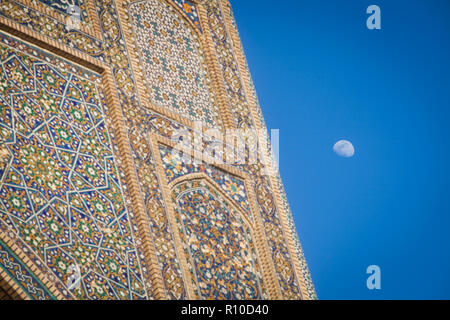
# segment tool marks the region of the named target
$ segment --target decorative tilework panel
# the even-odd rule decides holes
[[[105,121],[105,100],[100,76],[72,65],[40,50],[1,33],[0,38],[0,145],[2,156],[0,167],[0,219],[25,242],[24,246],[32,250],[63,284],[68,284],[73,264],[78,266],[81,272],[80,287],[72,292],[76,297],[84,299],[132,299],[147,298],[142,277],[142,271],[128,212],[125,203],[112,148],[114,137],[110,134]]]
[[[219,185],[224,192],[242,209],[249,219],[253,220],[249,206],[249,202],[244,182],[243,181],[212,166],[203,163],[197,164],[193,163],[186,163],[179,153],[170,148],[161,145],[159,146],[163,164],[168,181],[171,182],[180,177],[193,173],[204,173]]]
[[[192,22],[196,26],[198,27],[201,32],[201,27],[197,9],[196,5],[190,1],[186,0],[170,0],[174,3],[181,9]]]
[[[82,20],[86,19],[88,15],[87,12],[86,4],[86,0],[37,0],[39,1],[55,10],[59,11],[60,13],[67,14],[70,5],[74,5],[80,8],[80,17]]]
[[[55,298],[43,284],[39,280],[11,250],[0,238],[0,269],[6,272],[10,278],[14,280],[17,285],[27,294],[28,298],[35,300],[54,300]]]
[[[194,121],[202,121],[207,127],[222,127],[219,111],[214,99],[206,66],[197,36],[194,31],[190,28],[176,10],[160,0],[148,0],[130,5],[130,9],[138,52],[147,87],[153,103],[183,116]]]
[[[238,212],[215,190],[202,180],[196,180],[182,183],[176,186],[173,193],[173,197],[176,204],[180,232],[185,243],[186,253],[189,257],[199,296],[203,299],[262,299],[261,286],[260,287],[261,276],[258,267],[256,255],[251,238],[251,233]]]

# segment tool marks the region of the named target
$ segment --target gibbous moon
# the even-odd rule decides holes
[[[342,157],[349,158],[354,156],[355,152],[354,145],[353,147],[352,143],[346,140],[340,140],[334,145],[333,149],[336,154]]]

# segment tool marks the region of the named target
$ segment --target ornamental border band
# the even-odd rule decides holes
[[[268,132],[250,73],[230,3],[226,0],[0,0],[0,300],[313,300],[317,297],[277,166],[276,141]]]

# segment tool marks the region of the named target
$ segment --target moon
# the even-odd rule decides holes
[[[340,140],[334,145],[333,149],[336,154],[341,157],[348,158],[350,158],[354,156],[355,152],[354,145],[353,147],[352,143],[346,140]]]

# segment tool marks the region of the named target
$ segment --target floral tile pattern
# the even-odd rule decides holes
[[[68,285],[73,264],[80,269],[80,285],[71,292],[75,297],[89,299],[116,299],[147,298],[143,283],[138,253],[112,149],[114,137],[109,133],[105,120],[105,104],[101,78],[96,74],[83,70],[38,49],[6,35],[0,33],[0,146],[3,156],[0,166],[0,220],[24,242],[23,246],[34,252],[39,259],[64,284]]]
[[[130,13],[133,18],[133,27],[142,68],[153,103],[162,106],[187,118],[194,121],[202,121],[207,127],[221,127],[222,125],[218,109],[213,96],[207,71],[200,45],[195,32],[188,27],[181,16],[169,5],[158,0],[149,0],[133,4],[130,8]],[[186,2],[184,6],[190,6]]]
[[[69,7],[74,5],[78,7],[80,10],[79,14],[81,19],[86,19],[87,17],[86,0],[37,0],[40,2],[50,7],[55,10],[59,11],[60,13],[67,14]]]

